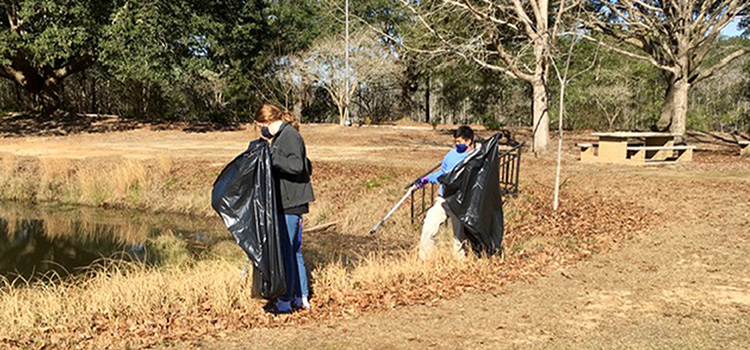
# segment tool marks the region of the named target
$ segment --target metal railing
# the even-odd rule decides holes
[[[518,196],[519,190],[520,169],[522,149],[524,143],[520,143],[507,150],[499,155],[500,177],[501,194],[505,199],[509,196],[514,198]]]
[[[433,205],[438,186],[434,184],[429,184],[429,185],[411,192],[410,208],[411,210],[411,223],[414,224],[415,218],[423,216],[429,208]],[[421,202],[421,206],[417,207],[418,212],[415,212],[415,192],[421,193]],[[430,193],[429,197],[430,199],[429,203],[426,203],[427,192]],[[419,198],[420,194],[417,194],[416,197]]]
[[[500,171],[499,175],[501,196],[504,204],[508,197],[516,198],[519,192],[519,186],[520,168],[522,148],[525,144],[513,141],[509,133],[505,133],[506,141],[497,146],[511,146],[511,148],[501,150],[499,157],[499,165]],[[410,195],[410,202],[411,222],[414,223],[416,219],[420,219],[433,204],[437,194],[438,185],[430,184],[429,185],[413,190]],[[440,164],[423,175],[419,177],[406,188],[413,186],[423,177],[430,174],[439,168]]]

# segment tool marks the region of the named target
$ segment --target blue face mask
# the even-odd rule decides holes
[[[262,128],[261,126],[261,133],[264,137],[268,139],[272,139],[274,136],[270,131],[268,127],[267,126],[263,126]]]
[[[464,144],[456,144],[456,149],[458,153],[463,153],[467,151],[468,147],[468,145]]]

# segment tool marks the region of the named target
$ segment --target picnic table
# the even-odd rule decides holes
[[[577,144],[581,149],[581,161],[589,163],[607,163],[640,165],[653,164],[661,164],[675,162],[691,162],[695,146],[681,145],[675,145],[675,139],[679,134],[656,132],[597,132],[592,135],[598,138],[598,143],[591,143]]]
[[[742,140],[743,141],[739,141],[738,144],[740,147],[740,155],[743,156],[750,156],[750,141]]]

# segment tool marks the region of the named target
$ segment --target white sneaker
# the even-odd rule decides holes
[[[295,308],[308,309],[312,308],[311,307],[307,297],[297,297],[296,299],[295,297],[293,304]]]
[[[280,313],[289,313],[293,311],[292,307],[291,302],[287,301],[282,301],[284,300],[278,299],[275,304],[276,310]]]

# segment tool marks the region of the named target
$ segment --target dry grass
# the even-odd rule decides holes
[[[177,165],[173,159],[164,156],[149,160],[137,160],[118,157],[96,158],[81,160],[71,160],[64,158],[24,158],[4,154],[0,171],[0,200],[14,200],[39,203],[48,202],[99,206],[202,215],[212,214],[209,204],[211,183],[221,168],[212,168],[208,171],[200,171],[196,168],[206,168],[205,164],[184,163]]]
[[[171,339],[189,339],[251,327],[266,327],[389,309],[405,305],[428,304],[469,291],[494,288],[514,279],[531,278],[548,267],[585,259],[607,249],[615,239],[620,240],[649,225],[648,215],[636,204],[602,200],[586,192],[564,191],[562,212],[551,212],[551,189],[536,184],[538,180],[549,184],[547,163],[534,166],[534,160],[524,164],[523,195],[511,203],[506,213],[506,259],[453,260],[444,245],[430,261],[418,262],[414,250],[419,238],[420,223],[411,224],[405,207],[373,237],[368,232],[404,192],[403,185],[439,159],[442,149],[435,149],[377,164],[352,161],[316,161],[313,178],[317,200],[306,217],[306,226],[337,221],[336,231],[317,233],[303,239],[314,296],[312,311],[277,317],[262,312],[259,301],[250,299],[249,286],[237,283],[244,256],[235,244],[218,245],[205,261],[185,260],[168,236],[158,243],[175,248],[169,268],[146,268],[141,265],[110,264],[87,278],[22,287],[5,286],[0,294],[0,346],[65,348],[138,348]],[[13,157],[9,162],[3,157],[3,169],[14,168],[0,172],[0,195],[7,199],[28,199],[40,202],[69,203],[210,215],[209,200],[211,184],[221,169],[208,162],[162,157],[142,161],[113,157],[69,161],[67,165],[51,162],[44,164],[38,159]],[[336,139],[343,144],[383,145],[391,140],[362,137],[362,129]],[[133,234],[123,238],[127,241],[139,241],[144,233],[140,227],[151,225],[131,218],[121,225],[131,225]],[[424,135],[412,140],[400,134],[391,136],[395,143],[408,141],[417,144],[436,142]],[[305,136],[313,145],[331,140],[322,133]],[[64,221],[50,225],[62,234],[70,224]],[[367,160],[394,157],[394,153],[386,150]],[[50,182],[62,185],[49,189]]]
[[[81,344],[94,348],[113,342],[119,346],[145,346],[169,338],[195,337],[202,334],[244,327],[270,326],[339,314],[359,313],[365,310],[394,307],[406,303],[401,296],[386,297],[382,302],[374,300],[382,297],[378,291],[390,285],[392,290],[404,282],[426,284],[428,289],[434,290],[434,283],[449,284],[447,277],[462,274],[486,274],[495,264],[489,260],[469,259],[465,261],[452,260],[448,252],[441,252],[428,262],[420,262],[410,253],[397,258],[373,255],[355,265],[331,264],[314,272],[316,295],[313,312],[275,318],[261,310],[262,302],[250,298],[249,285],[239,283],[238,274],[242,261],[230,260],[210,260],[174,265],[170,268],[150,269],[138,264],[113,263],[83,278],[62,283],[58,282],[37,283],[21,288],[5,283],[0,296],[0,329],[4,330],[0,338],[14,339],[5,343],[21,347],[51,346],[59,349]],[[402,288],[403,296],[415,302],[424,302],[415,288]],[[128,334],[137,335],[138,340],[132,337],[122,338]],[[79,337],[70,338],[73,333]]]
[[[0,153],[0,156],[2,167],[0,167],[0,170],[4,176],[11,176],[14,174],[15,170],[14,156],[12,154],[6,153]]]
[[[66,158],[50,158],[48,157],[39,159],[41,174],[41,179],[46,182],[59,181],[67,182],[69,179],[69,174],[71,170],[70,161]]]
[[[187,268],[177,267],[157,270],[147,269],[140,265],[110,264],[105,270],[94,273],[87,278],[65,283],[34,284],[26,288],[10,287],[7,283],[0,297],[0,328],[8,333],[2,335],[29,344],[47,341],[60,348],[67,348],[61,342],[71,334],[104,338],[117,337],[122,331],[129,332],[141,331],[149,322],[168,322],[160,326],[169,327],[170,323],[204,315],[206,310],[211,310],[210,314],[227,315],[258,308],[258,302],[251,300],[237,281],[238,264],[225,261],[204,261]],[[49,334],[49,339],[27,339],[31,332]]]
[[[427,262],[418,261],[414,250],[420,225],[412,225],[403,211],[376,237],[367,236],[375,214],[386,209],[400,192],[401,179],[376,188],[365,184],[372,174],[365,172],[347,180],[355,193],[334,200],[328,191],[319,192],[336,221],[341,222],[340,231],[322,233],[306,238],[306,255],[312,271],[313,311],[275,318],[262,311],[260,301],[250,299],[249,285],[240,284],[238,279],[243,257],[236,245],[218,245],[209,260],[196,261],[181,255],[179,247],[167,254],[173,262],[162,268],[146,268],[142,265],[112,264],[86,277],[63,282],[36,284],[21,288],[6,284],[0,296],[0,327],[5,344],[13,347],[90,348],[112,347],[117,348],[139,348],[172,339],[189,339],[251,327],[266,327],[389,309],[407,305],[428,304],[473,290],[488,290],[514,279],[531,277],[549,266],[586,258],[607,248],[613,238],[625,237],[638,227],[648,224],[646,214],[636,209],[631,213],[610,214],[622,206],[583,195],[567,196],[565,211],[555,215],[549,209],[546,189],[529,186],[526,195],[513,203],[509,215],[507,256],[505,260],[470,258],[464,261],[453,260],[446,244]],[[156,244],[170,245],[169,235]],[[519,209],[530,214],[520,216]]]

